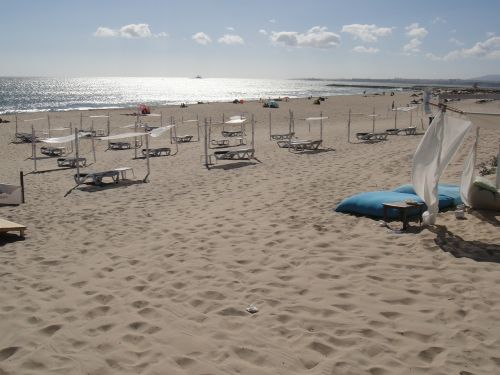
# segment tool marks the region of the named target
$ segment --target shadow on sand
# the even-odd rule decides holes
[[[457,258],[465,257],[480,262],[487,262],[500,263],[500,244],[488,243],[480,241],[468,241],[455,234],[448,230],[446,226],[441,225],[437,225],[433,228],[429,227],[428,229],[432,232],[436,234],[435,243],[444,251],[449,253]]]

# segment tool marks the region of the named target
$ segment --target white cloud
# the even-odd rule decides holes
[[[486,36],[489,38],[495,36],[495,32],[486,32]]]
[[[406,33],[409,37],[414,38],[423,39],[428,33],[428,32],[424,27],[420,27],[419,23],[414,23],[404,28],[408,31]]]
[[[113,29],[105,27],[98,27],[93,35],[96,37],[119,37],[133,39],[143,38],[160,37],[166,37],[168,34],[164,32],[161,32],[157,34],[153,34],[150,29],[148,24],[130,24],[124,26],[119,29]]]
[[[258,30],[259,33],[263,35],[267,35],[268,34],[266,30],[265,29],[262,29]]]
[[[273,24],[277,22],[276,21],[275,19],[272,19],[268,20],[268,22],[273,23]]]
[[[330,48],[338,46],[340,43],[340,36],[332,32],[327,31],[326,27],[315,26],[304,33],[301,33],[293,31],[272,32],[270,38],[273,43],[294,47]]]
[[[226,26],[226,30],[230,31],[234,31],[235,30],[234,27],[232,27],[228,26],[227,28]]]
[[[95,31],[93,35],[96,37],[114,37],[118,35],[118,32],[115,30],[105,27],[98,27],[96,31]]]
[[[457,50],[452,51],[445,55],[441,57],[430,53],[426,54],[426,57],[433,60],[451,61],[454,60],[471,58],[482,59],[500,59],[500,37],[495,37],[490,38],[485,41],[481,42],[477,42],[473,47]]]
[[[203,32],[198,32],[191,37],[195,42],[199,44],[206,45],[212,42],[211,38],[206,34]]]
[[[412,38],[403,48],[403,50],[410,53],[419,52],[420,50],[421,41],[417,38]]]
[[[450,37],[449,42],[459,46],[461,46],[465,44],[461,41],[455,38],[451,38]]]
[[[229,45],[240,45],[244,44],[244,41],[242,37],[238,35],[233,35],[227,34],[217,40],[219,41],[217,42]]]
[[[355,52],[362,53],[375,53],[379,52],[379,48],[361,46],[357,46],[353,48],[354,53]]]
[[[370,25],[366,24],[351,24],[349,25],[344,25],[341,31],[353,35],[355,39],[359,39],[365,42],[376,42],[379,37],[383,37],[391,35],[393,28],[391,27],[379,27],[373,24]]]
[[[432,24],[443,23],[447,23],[447,20],[441,17],[438,16],[436,17],[432,20]]]

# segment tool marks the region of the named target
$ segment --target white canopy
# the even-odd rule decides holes
[[[107,118],[110,116],[106,115],[93,115],[89,116],[89,118]]]
[[[36,118],[32,119],[28,119],[22,120],[25,122],[30,122],[35,121],[46,120],[46,118]]]
[[[241,124],[245,122],[246,122],[246,118],[242,118],[238,116],[236,118],[232,118],[224,123],[227,124]]]
[[[150,136],[155,138],[158,137],[168,130],[174,127],[176,125],[170,125],[163,127],[159,127],[154,129],[150,132],[148,133]]]
[[[70,134],[70,135],[59,137],[48,138],[42,139],[40,141],[45,143],[52,144],[58,144],[70,142],[75,140],[75,136],[74,134]],[[91,133],[89,132],[79,132],[78,134],[78,138],[86,137],[91,135]]]
[[[326,119],[328,119],[328,117],[310,117],[303,119],[306,121],[318,121]]]
[[[398,107],[391,110],[396,111],[406,112],[410,111],[414,109],[415,109],[417,108],[413,106],[411,107]]]
[[[132,138],[144,136],[149,134],[150,133],[138,132],[127,132],[129,133],[125,133],[117,134],[103,137],[99,137],[96,139],[103,140],[114,140],[119,139]]]

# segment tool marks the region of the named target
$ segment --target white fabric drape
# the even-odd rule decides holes
[[[149,133],[150,136],[154,138],[158,137],[168,130],[174,127],[176,125],[170,125],[163,127],[159,127],[154,129],[150,132]]]
[[[148,135],[148,133],[140,132],[128,132],[130,133],[125,133],[113,135],[102,137],[97,138],[97,139],[102,140],[112,140],[130,138],[139,137],[143,136]]]
[[[425,224],[434,224],[439,208],[438,194],[437,190],[439,179],[446,167],[454,157],[465,138],[469,129],[473,126],[471,122],[461,119],[447,116],[441,110],[435,117],[425,134],[416,150],[413,161],[412,176],[412,183],[416,193],[427,204],[428,210],[424,215]]]
[[[76,135],[73,134],[65,136],[41,139],[40,141],[44,143],[53,144],[58,144],[71,142],[75,140],[75,136]],[[79,132],[78,134],[78,138],[86,137],[91,135],[91,133],[89,132]]]

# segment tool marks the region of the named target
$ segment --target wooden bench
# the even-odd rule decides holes
[[[149,150],[149,156],[152,157],[156,157],[164,155],[165,156],[169,156],[171,153],[171,149],[169,148],[152,148],[150,149]],[[148,150],[146,149],[142,149],[142,154],[145,156],[147,156],[148,152]]]
[[[19,233],[20,237],[24,238],[24,231],[27,229],[26,226],[19,224],[3,219],[0,218],[0,233],[6,233],[12,231],[19,231]]]

